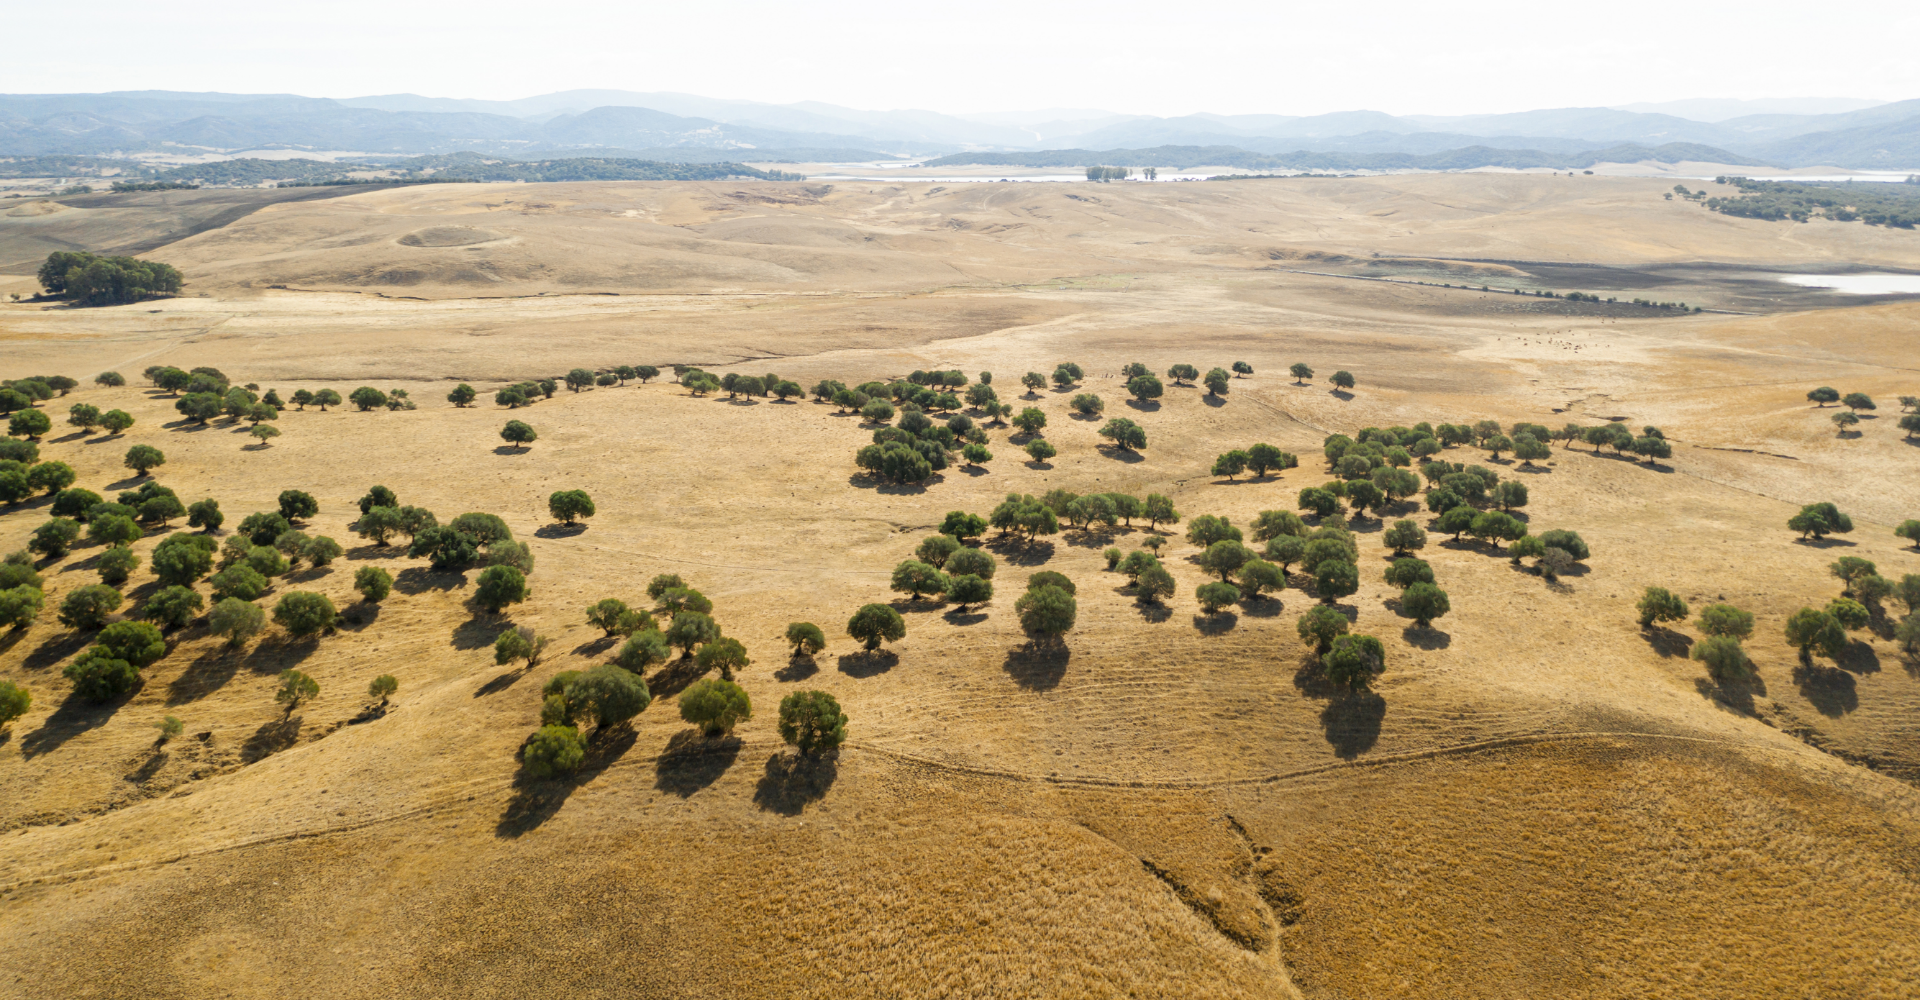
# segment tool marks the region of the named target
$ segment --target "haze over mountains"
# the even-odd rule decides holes
[[[1565,156],[1622,146],[1674,149],[1651,158],[1713,159],[1716,152],[1728,154],[1721,162],[1900,170],[1920,167],[1920,99],[1883,103],[1838,97],[1760,101],[1702,100],[1611,108],[1569,108],[1465,116],[1395,115],[1363,110],[1309,116],[1196,114],[1165,118],[1083,109],[957,115],[917,110],[867,111],[814,102],[779,105],[675,93],[574,90],[509,101],[432,98],[403,94],[344,99],[156,91],[60,95],[0,95],[0,155],[232,152],[272,149],[397,154],[473,152],[511,156],[552,156],[566,151],[663,159],[846,160],[886,155],[923,157],[966,152],[1010,153],[1068,149],[1111,152],[1169,146],[1218,148],[1268,156],[1288,153],[1432,155],[1467,149],[1523,150]]]

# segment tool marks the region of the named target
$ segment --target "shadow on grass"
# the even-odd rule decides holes
[[[1757,674],[1744,678],[1725,678],[1716,680],[1711,678],[1697,678],[1694,683],[1697,692],[1716,703],[1743,714],[1753,716],[1757,715],[1754,700],[1755,695],[1765,696],[1768,692],[1764,681]]]
[[[1108,458],[1128,464],[1136,464],[1144,461],[1144,455],[1137,451],[1130,449],[1125,449],[1110,445],[1097,445],[1096,450]]]
[[[1369,689],[1352,690],[1326,680],[1318,654],[1310,653],[1303,657],[1293,679],[1294,686],[1308,697],[1328,699],[1320,714],[1324,737],[1337,755],[1343,759],[1351,759],[1371,749],[1377,742],[1386,708],[1384,698]]]
[[[238,652],[222,646],[206,653],[192,661],[182,673],[169,684],[165,704],[171,707],[196,700],[221,688],[237,673],[243,658]]]
[[[1232,630],[1238,623],[1238,615],[1225,609],[1211,614],[1202,613],[1192,616],[1192,623],[1196,630],[1207,636],[1217,636]]]
[[[380,604],[362,600],[346,607],[340,614],[335,627],[345,631],[358,632],[376,623],[380,617],[382,608]]]
[[[1408,625],[1402,631],[1403,640],[1414,647],[1425,650],[1436,650],[1449,648],[1451,644],[1451,637],[1449,633],[1428,626]]]
[[[567,524],[563,523],[551,523],[541,527],[534,532],[535,537],[546,539],[571,538],[584,533],[589,525],[582,523]]]
[[[1689,636],[1656,626],[1641,628],[1642,635],[1652,649],[1663,658],[1688,657],[1694,640]]]
[[[23,659],[22,668],[29,670],[43,670],[84,648],[94,635],[91,631],[67,631],[55,635],[44,641]]]
[[[1854,639],[1835,662],[1838,668],[1849,673],[1862,675],[1879,673],[1881,669],[1879,657],[1868,643]]]
[[[964,612],[957,608],[946,613],[942,616],[943,620],[957,627],[964,627],[981,623],[986,620],[988,616],[984,611],[976,610],[968,612]]]
[[[516,774],[513,784],[514,792],[496,825],[495,836],[505,838],[516,838],[537,828],[557,813],[574,791],[590,782],[631,748],[638,736],[630,726],[622,725],[610,731],[597,729],[588,740],[582,766],[573,774],[562,778],[546,779],[534,777],[523,769]]]
[[[1008,535],[995,538],[984,543],[982,547],[998,553],[1001,559],[1011,565],[1028,566],[1043,564],[1053,556],[1055,547],[1052,541],[1037,541],[1030,543],[1018,536]]]
[[[449,571],[435,571],[426,567],[410,567],[400,571],[394,578],[394,589],[411,597],[430,590],[453,590],[464,589],[468,584],[464,573]]]
[[[1793,672],[1793,678],[1800,694],[1823,715],[1832,718],[1845,716],[1859,708],[1855,677],[1841,669],[1825,667],[1812,663],[1804,658]]]
[[[819,669],[817,662],[813,656],[804,654],[790,657],[787,665],[772,673],[775,680],[783,683],[800,681],[815,675]]]
[[[1794,540],[1794,544],[1812,548],[1854,547],[1856,543],[1843,539],[1832,537],[1824,537],[1822,538],[1802,538]]]
[[[506,456],[516,456],[526,454],[530,449],[526,447],[511,445],[502,445],[494,448],[493,453],[497,455]]]
[[[767,759],[763,776],[757,784],[753,800],[758,808],[785,816],[799,815],[807,804],[823,798],[837,778],[837,750],[817,756],[777,752]]]
[[[1273,618],[1282,614],[1286,607],[1280,598],[1267,594],[1245,597],[1240,604],[1242,612],[1252,618]]]
[[[136,684],[133,689],[106,702],[94,703],[70,693],[61,706],[46,719],[38,729],[22,737],[20,750],[23,757],[29,759],[57,750],[66,742],[105,723],[139,691],[140,685]]]
[[[1152,602],[1136,601],[1135,606],[1143,619],[1149,623],[1156,624],[1167,621],[1171,616],[1171,608],[1163,602],[1157,601]]]
[[[491,616],[482,617],[476,616],[456,626],[451,635],[450,643],[454,648],[462,650],[471,650],[491,647],[502,633],[512,627],[511,623],[499,617]]]
[[[524,665],[518,668],[507,671],[491,679],[476,689],[472,697],[477,698],[488,696],[507,689],[532,672],[532,665]]]
[[[252,764],[273,754],[289,748],[297,742],[304,717],[287,717],[268,722],[259,727],[241,746],[240,757],[243,764]]]
[[[837,657],[837,667],[840,672],[857,679],[862,679],[879,675],[888,672],[898,663],[898,656],[890,650],[879,649],[875,650],[863,650]]]
[[[706,673],[692,656],[683,656],[669,662],[659,671],[646,681],[649,691],[656,700],[677,695]]]
[[[1064,676],[1071,657],[1071,650],[1064,642],[1056,639],[1051,641],[1033,640],[1010,650],[1002,664],[1004,671],[1023,689],[1039,691],[1050,690],[1058,686]]]
[[[684,799],[714,783],[733,765],[743,744],[739,737],[731,735],[708,739],[699,729],[686,729],[670,738],[664,751],[655,763],[656,789]]]

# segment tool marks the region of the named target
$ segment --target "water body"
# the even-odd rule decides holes
[[[1805,287],[1826,289],[1845,294],[1877,295],[1890,294],[1920,294],[1920,275],[1886,274],[1857,274],[1853,275],[1783,275],[1780,280]]]

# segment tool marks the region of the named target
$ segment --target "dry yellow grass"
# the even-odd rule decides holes
[[[171,399],[148,388],[80,388],[64,401],[128,408],[140,423],[110,442],[56,430],[42,446],[97,491],[126,487],[118,457],[135,441],[166,450],[160,481],[237,519],[297,487],[321,500],[312,529],[349,544],[334,567],[276,582],[350,603],[354,568],[386,565],[402,585],[376,612],[313,644],[269,636],[236,654],[191,625],[130,698],[100,708],[67,701],[60,669],[86,642],[53,621],[61,595],[95,579],[89,547],[47,568],[50,608],[26,631],[0,637],[0,676],[34,689],[35,708],[0,734],[0,918],[16,943],[0,961],[0,994],[26,996],[591,996],[1910,997],[1920,816],[1920,667],[1868,632],[1843,670],[1805,670],[1780,635],[1787,615],[1839,593],[1825,564],[1853,553],[1897,577],[1920,562],[1891,532],[1920,491],[1892,398],[1920,389],[1905,362],[1916,306],[1754,310],[1759,293],[1694,269],[1656,293],[1759,313],[1658,318],[1630,309],[1296,273],[1308,269],[1574,289],[1541,262],[1602,263],[1629,277],[1699,260],[1756,268],[1915,265],[1911,233],[1733,220],[1658,200],[1659,182],[1586,178],[1415,177],[1173,186],[569,185],[416,188],[272,207],[155,252],[185,270],[193,297],[106,310],[0,306],[8,375],[209,364],[266,388],[407,387],[418,412],[284,412],[274,446],[252,450],[235,427],[176,427]],[[1198,613],[1196,550],[1174,529],[1164,556],[1180,587],[1165,610],[1141,609],[1099,556],[1149,534],[1065,532],[1030,551],[1000,543],[996,599],[971,613],[901,600],[910,634],[884,658],[859,657],[842,624],[950,509],[986,512],[1006,491],[1155,492],[1242,525],[1324,479],[1323,435],[1422,420],[1597,422],[1616,415],[1665,428],[1676,454],[1659,468],[1563,447],[1525,479],[1532,529],[1575,528],[1595,549],[1585,571],[1551,586],[1473,544],[1426,548],[1454,611],[1426,632],[1395,613],[1376,520],[1361,521],[1362,589],[1340,603],[1389,649],[1374,695],[1339,698],[1318,679],[1293,627],[1311,599],[1296,588],[1216,617]],[[986,472],[952,468],[922,490],[875,486],[849,460],[870,429],[822,404],[696,398],[666,381],[560,395],[519,412],[541,435],[525,453],[499,450],[498,384],[577,366],[677,362],[811,382],[896,377],[918,367],[994,371],[1003,400],[1046,409],[1059,457],[1036,467],[996,429]],[[742,676],[758,712],[730,741],[702,741],[665,699],[597,746],[577,782],[520,780],[513,753],[537,721],[539,684],[609,653],[581,612],[602,595],[635,600],[656,572],[686,576],[756,661]],[[471,582],[352,539],[353,501],[376,481],[440,515],[495,511],[536,551],[531,598],[498,617],[470,608]],[[1720,689],[1684,653],[1689,627],[1650,638],[1633,624],[1633,601],[1646,584],[1754,611],[1757,685]],[[774,727],[779,697],[816,686],[848,707],[853,742],[831,763],[791,773]],[[1053,389],[1019,400],[1016,376],[1069,359],[1087,368],[1089,390],[1149,429],[1144,454],[1115,455]],[[1029,647],[1011,611],[1025,574],[1045,567],[1079,583],[1079,617],[1062,653]],[[1255,366],[1219,406],[1185,387],[1134,409],[1114,373],[1134,361]],[[1259,482],[1208,476],[1214,454],[1262,439],[1302,455],[1302,467]],[[1870,392],[1883,408],[1848,440],[1802,398],[1816,384]],[[1855,515],[1857,531],[1825,546],[1796,543],[1783,522],[1801,504],[1830,498]],[[510,622],[556,638],[533,672],[496,668],[489,645]],[[585,532],[547,531],[546,494],[585,488],[601,507]],[[816,664],[788,664],[781,634],[791,620],[819,622],[831,642]],[[273,675],[295,664],[322,692],[283,722]],[[0,515],[0,550],[14,550],[46,514],[41,500]],[[352,724],[377,673],[402,681],[386,717]],[[472,410],[440,402],[455,378],[486,394]],[[152,721],[181,717],[188,735],[157,748]],[[1360,376],[1352,399],[1325,391],[1335,367]],[[1321,372],[1310,386],[1282,374],[1296,360]]]

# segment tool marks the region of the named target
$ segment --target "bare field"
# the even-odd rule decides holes
[[[216,496],[232,526],[291,487],[312,492],[345,558],[274,582],[325,593],[357,619],[315,642],[269,634],[237,653],[190,624],[132,695],[99,707],[70,697],[60,669],[90,641],[54,620],[61,596],[96,579],[94,545],[44,567],[49,606],[29,629],[0,635],[0,677],[32,688],[34,708],[0,733],[0,921],[18,942],[0,961],[0,996],[578,996],[1909,997],[1920,956],[1920,669],[1878,621],[1837,668],[1807,668],[1781,637],[1787,616],[1839,594],[1827,563],[1858,554],[1895,579],[1920,561],[1890,527],[1920,510],[1919,450],[1896,429],[1898,395],[1920,392],[1910,358],[1920,305],[1763,294],[1712,279],[1713,269],[1914,268],[1920,239],[1899,231],[1734,220],[1658,199],[1664,181],[1467,175],[1189,185],[444,185],[272,205],[152,252],[187,274],[188,297],[111,309],[0,305],[7,376],[123,370],[135,384],[54,399],[43,449],[98,493],[134,485],[119,458],[133,442],[165,449],[158,478],[187,501]],[[1388,652],[1372,693],[1342,696],[1321,678],[1293,623],[1314,601],[1299,586],[1208,616],[1193,598],[1205,575],[1181,526],[1159,529],[1179,591],[1164,608],[1139,605],[1100,551],[1138,546],[1152,529],[1067,530],[1030,547],[994,537],[996,598],[967,612],[889,592],[889,572],[953,509],[985,514],[1008,491],[1153,492],[1240,525],[1326,480],[1323,436],[1420,421],[1595,422],[1662,426],[1675,455],[1651,466],[1580,445],[1534,465],[1488,463],[1531,487],[1530,530],[1577,529],[1594,549],[1584,568],[1551,585],[1487,547],[1433,533],[1424,552],[1453,607],[1428,630],[1400,615],[1377,519],[1358,519],[1362,586],[1338,605]],[[696,397],[669,380],[566,393],[511,413],[541,433],[531,449],[501,448],[495,387],[572,368],[646,363],[852,383],[925,369],[992,370],[1003,401],[1043,408],[1058,458],[1029,464],[1010,428],[992,429],[993,461],[908,488],[870,481],[850,461],[873,427],[824,403]],[[729,740],[702,739],[662,696],[628,728],[600,735],[574,781],[532,781],[515,763],[550,675],[604,661],[613,647],[581,615],[604,595],[636,602],[663,571],[701,588],[756,662],[741,675],[757,711]],[[497,512],[536,553],[530,598],[499,616],[474,609],[471,581],[353,537],[354,501],[376,482],[439,515]],[[417,412],[284,411],[272,447],[247,447],[243,424],[187,425],[137,374],[150,364],[212,365],[263,388],[408,388]],[[1755,683],[1718,686],[1687,656],[1694,628],[1642,632],[1632,606],[1646,585],[1754,612]],[[1750,313],[1677,315],[1334,274],[1572,290],[1552,268],[1591,263],[1630,277],[1686,264],[1688,301]],[[850,712],[850,742],[833,760],[792,768],[774,725],[780,696],[806,687],[831,691]],[[1077,582],[1079,616],[1062,649],[1030,644],[1012,612],[1026,574],[1045,568]],[[1127,401],[1122,365],[1253,365],[1223,399],[1173,384],[1156,404]],[[1301,467],[1256,481],[1208,475],[1214,455],[1258,440],[1301,455]],[[909,630],[884,656],[861,656],[842,623],[871,601],[894,601]],[[1066,403],[1087,390],[1149,431],[1143,453],[1115,452]],[[1846,438],[1803,397],[1816,384],[1870,393],[1881,408]],[[1853,533],[1804,544],[1784,524],[1800,505],[1825,499],[1854,515]],[[532,672],[495,666],[492,639],[515,623],[555,638]],[[139,422],[112,440],[58,424],[72,402],[127,409]],[[581,532],[549,524],[546,495],[586,489],[600,510]],[[781,633],[795,619],[820,623],[830,645],[814,662],[789,662]],[[388,567],[399,587],[378,609],[356,604],[350,578],[367,563]],[[271,691],[289,665],[318,679],[321,694],[285,718]],[[40,497],[0,514],[0,551],[13,551],[47,515]],[[1017,377],[1073,360],[1086,384],[1022,396]],[[402,682],[391,712],[360,722],[367,680],[387,672]],[[484,393],[470,410],[441,401],[458,379]],[[125,588],[133,606],[158,585],[144,564]],[[151,723],[170,713],[187,735],[158,746]],[[658,696],[689,680],[672,665],[649,678]],[[1329,393],[1326,374],[1356,373],[1355,394]]]

